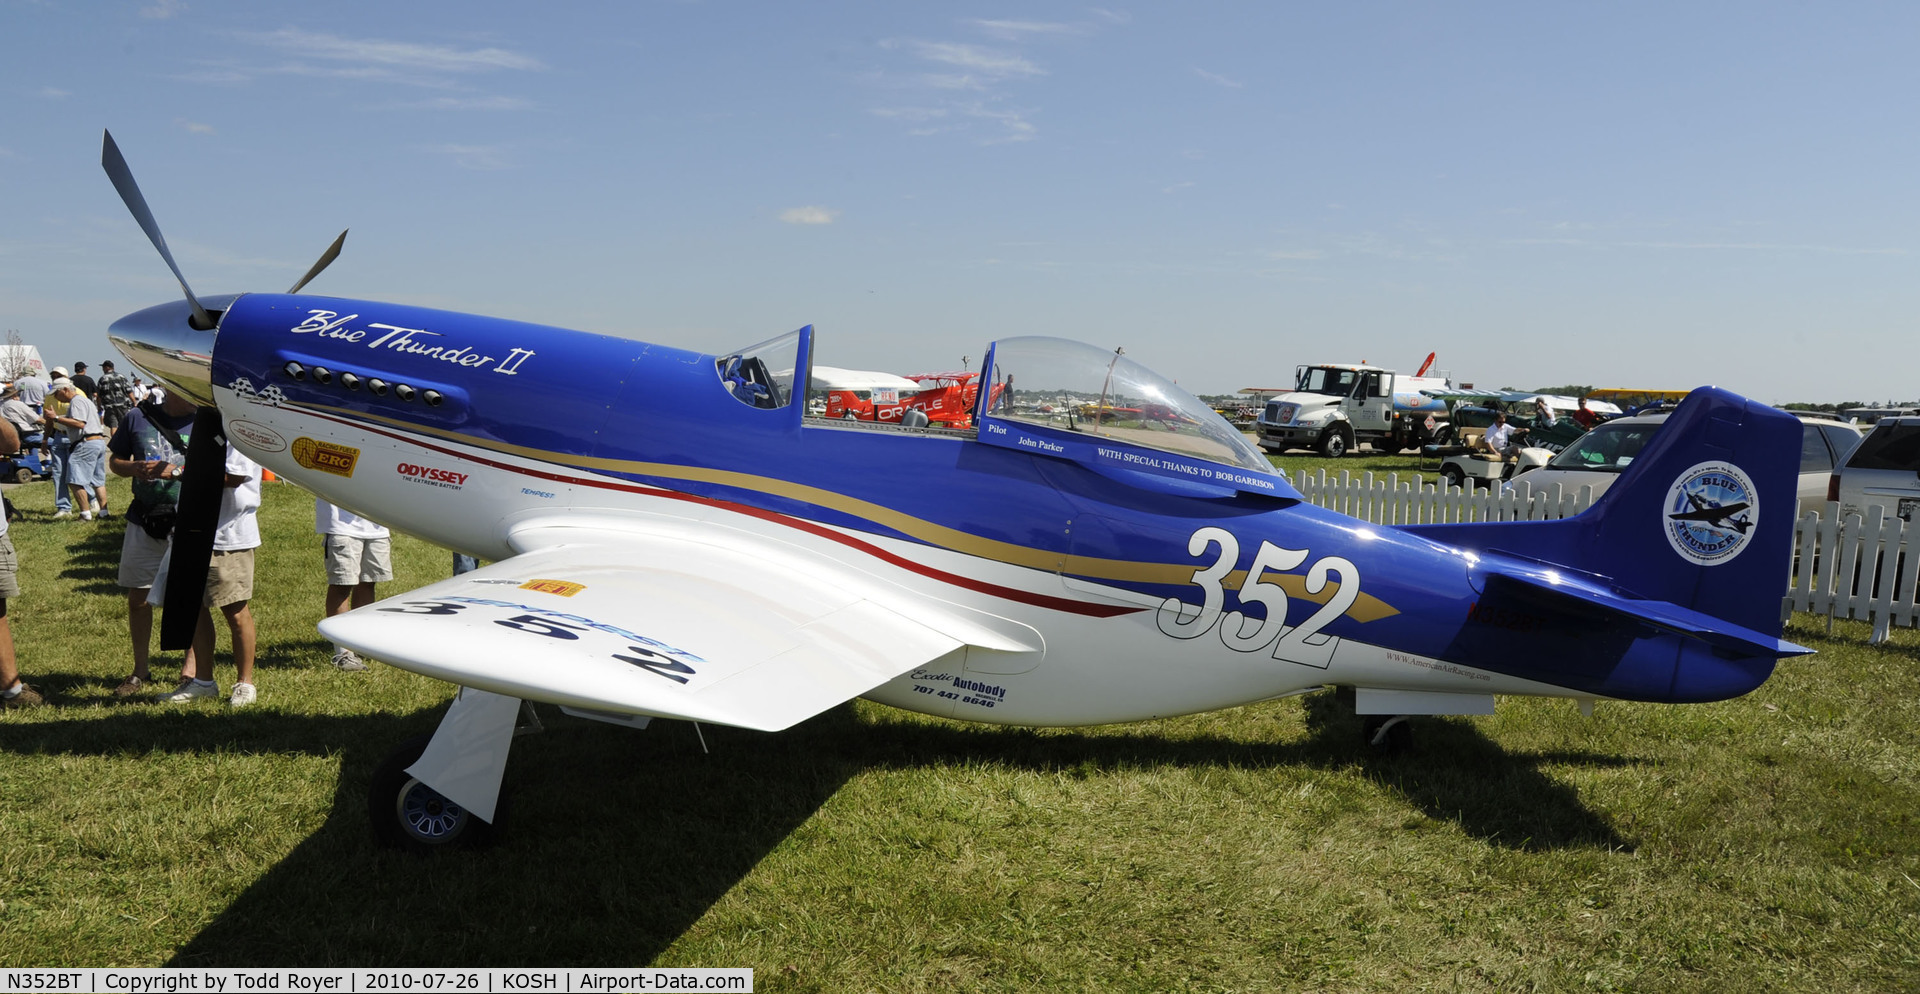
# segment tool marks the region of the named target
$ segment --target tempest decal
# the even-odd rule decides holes
[[[328,442],[320,441],[303,436],[296,439],[291,446],[291,452],[297,464],[303,467],[344,477],[351,478],[359,455],[359,449]]]
[[[571,597],[586,589],[585,585],[568,581],[549,579],[534,579],[521,584],[518,588],[539,592],[547,593],[565,597]]]
[[[1328,591],[1324,604],[1300,625],[1286,626],[1289,603],[1288,588],[1281,574],[1299,567],[1309,556],[1308,550],[1288,550],[1263,541],[1237,595],[1241,605],[1252,602],[1264,605],[1265,617],[1251,618],[1239,611],[1225,611],[1224,579],[1233,569],[1239,557],[1239,541],[1230,531],[1216,527],[1202,527],[1189,536],[1189,555],[1201,557],[1210,545],[1220,548],[1215,562],[1192,573],[1191,582],[1202,589],[1202,602],[1191,616],[1186,613],[1195,606],[1177,597],[1167,597],[1156,614],[1157,625],[1164,634],[1183,640],[1198,638],[1217,628],[1224,645],[1239,652],[1262,652],[1271,645],[1273,658],[1323,669],[1327,668],[1340,639],[1319,632],[1347,611],[1360,595],[1360,577],[1355,563],[1340,557],[1323,557],[1314,562],[1303,577],[1293,576],[1310,595]],[[1335,572],[1343,579],[1338,585],[1328,582]],[[1250,620],[1256,627],[1247,632]]]
[[[494,372],[516,376],[521,365],[536,352],[527,349],[511,348],[504,359],[480,353],[473,346],[431,342],[443,333],[370,321],[363,327],[354,327],[349,323],[359,320],[360,314],[340,315],[333,310],[313,309],[302,322],[289,329],[292,334],[311,334],[317,337],[420,358],[447,362],[463,368],[483,369],[492,363]]]

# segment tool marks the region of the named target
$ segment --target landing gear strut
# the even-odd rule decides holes
[[[485,847],[499,840],[504,829],[505,799],[496,804],[493,822],[485,822],[406,771],[418,761],[433,736],[421,734],[402,743],[376,769],[369,788],[368,806],[371,825],[377,842],[384,847],[421,853],[461,847]]]
[[[384,759],[373,775],[368,794],[368,812],[375,840],[383,846],[420,853],[493,844],[503,833],[507,805],[500,788],[508,753],[523,704],[522,700],[464,687],[434,733],[407,740]]]
[[[1384,755],[1390,755],[1406,751],[1411,748],[1413,740],[1411,720],[1407,715],[1377,715],[1363,715],[1362,738],[1372,752]]]

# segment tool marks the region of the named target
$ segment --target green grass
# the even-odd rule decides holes
[[[450,688],[380,665],[361,675],[333,671],[315,631],[323,587],[308,498],[285,484],[268,484],[259,590],[260,706],[110,704],[107,689],[128,670],[121,592],[112,584],[120,524],[48,523],[45,484],[14,490],[25,596],[9,605],[24,672],[61,706],[0,716],[0,965],[527,965],[664,964],[755,967],[759,990],[1488,990],[1894,991],[1920,988],[1920,633],[1897,629],[1893,646],[1867,646],[1864,625],[1799,618],[1789,636],[1820,648],[1741,700],[1685,708],[1604,703],[1589,720],[1568,702],[1504,699],[1493,718],[1422,720],[1414,754],[1374,760],[1357,748],[1357,719],[1326,695],[1140,725],[1049,731],[968,726],[855,702],[778,735],[706,728],[707,754],[688,724],[664,721],[638,733],[543,712],[547,733],[520,739],[508,772],[512,828],[499,849],[423,860],[371,848],[363,795],[372,769],[399,740],[432,728]],[[399,538],[395,591],[446,575],[444,551]]]

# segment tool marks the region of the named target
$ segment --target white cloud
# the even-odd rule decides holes
[[[1162,189],[1162,193],[1172,193],[1195,186],[1194,181],[1182,181],[1173,184]]]
[[[303,57],[420,72],[447,73],[468,73],[501,70],[540,70],[546,67],[537,59],[498,48],[460,50],[446,46],[384,40],[345,38],[337,35],[288,28],[270,32],[242,32],[237,36],[243,40]]]
[[[450,157],[458,167],[478,171],[495,171],[510,168],[503,149],[498,146],[490,146],[451,144],[425,146],[425,151]]]
[[[192,134],[201,134],[206,135],[215,134],[217,130],[211,125],[187,120],[183,118],[175,118],[174,124]]]
[[[1195,67],[1193,71],[1204,80],[1226,88],[1241,88],[1244,84],[1221,75]]]
[[[783,223],[802,225],[824,225],[833,223],[842,211],[836,209],[819,206],[805,206],[783,210],[778,217]]]
[[[180,0],[156,0],[156,2],[140,8],[138,12],[142,18],[151,19],[170,19],[188,10],[187,4]]]
[[[1000,20],[974,20],[969,22],[989,35],[1011,41],[1018,41],[1037,36],[1077,35],[1086,33],[1087,28],[1073,24]]]
[[[1127,24],[1131,22],[1131,13],[1101,8],[1088,8],[1090,13],[1116,24]]]
[[[401,110],[448,110],[509,111],[526,109],[532,106],[532,102],[523,98],[502,96],[468,98],[454,97],[442,97],[420,101],[401,102],[388,105],[388,109]]]
[[[1037,136],[1037,128],[1025,119],[1024,112],[1009,110],[994,110],[978,103],[962,108],[962,112],[968,116],[998,123],[1005,129],[1001,134],[981,140],[983,144],[999,144],[1032,140]]]
[[[43,88],[39,91],[39,95],[44,98],[51,99],[62,99],[71,95],[69,91],[49,86]]]
[[[880,117],[911,122],[920,122],[947,117],[949,110],[942,108],[904,107],[902,108],[871,108],[869,113]]]
[[[989,79],[1001,79],[1022,76],[1045,75],[1045,70],[1021,56],[991,51],[967,44],[949,43],[921,42],[915,44],[916,53],[923,59],[969,70]]]

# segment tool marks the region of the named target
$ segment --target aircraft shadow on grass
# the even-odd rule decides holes
[[[1083,734],[941,724],[874,723],[844,705],[778,735],[702,726],[710,756],[686,722],[663,722],[638,735],[540,711],[548,731],[519,748],[508,774],[509,832],[498,848],[421,857],[367,847],[366,790],[374,768],[397,739],[432,730],[441,708],[397,716],[214,715],[204,709],[114,708],[97,718],[0,728],[0,753],[92,755],[222,751],[338,757],[340,772],[332,808],[322,824],[173,955],[170,966],[635,964],[655,961],[854,776],[869,770],[983,763],[1043,771],[1104,771],[1157,766],[1361,768],[1380,789],[1493,846],[1529,850],[1632,848],[1570,788],[1540,771],[1542,764],[1629,765],[1632,758],[1584,753],[1510,754],[1463,720],[1426,721],[1416,751],[1389,758],[1368,757],[1357,746],[1359,720],[1324,693],[1305,700],[1310,738],[1293,742],[1247,742],[1215,737],[1169,739],[1146,732]]]

